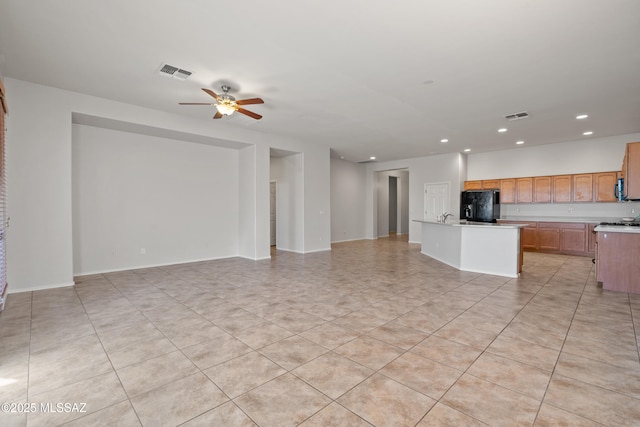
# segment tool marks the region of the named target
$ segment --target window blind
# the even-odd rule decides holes
[[[7,291],[6,268],[6,247],[5,238],[6,216],[6,191],[5,156],[5,116],[7,112],[4,86],[0,80],[0,312],[4,309]]]

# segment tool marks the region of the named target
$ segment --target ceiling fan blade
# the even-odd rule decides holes
[[[202,90],[211,96],[215,99],[218,100],[219,98],[219,96],[211,90],[206,88],[202,88]]]
[[[262,104],[265,102],[260,98],[252,98],[250,99],[238,100],[236,101],[237,105],[241,105],[258,104]]]
[[[213,119],[221,119],[223,116],[218,110],[215,115],[214,114]]]
[[[192,103],[182,102],[178,104],[181,105],[215,105],[212,103]]]
[[[263,117],[260,115],[242,108],[239,108],[239,107],[235,109],[240,113],[244,114],[257,120],[261,119]]]

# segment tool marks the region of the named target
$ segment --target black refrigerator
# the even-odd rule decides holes
[[[499,190],[470,190],[461,192],[460,219],[463,220],[495,223],[500,217],[500,194]]]

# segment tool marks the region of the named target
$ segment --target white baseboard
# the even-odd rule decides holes
[[[233,255],[231,256],[227,256],[212,258],[197,259],[191,260],[181,261],[177,261],[165,263],[151,264],[135,266],[106,270],[95,271],[74,273],[74,277],[77,277],[94,275],[111,273],[124,271],[145,269],[150,268],[162,267],[202,262],[219,260],[240,257],[239,255]]]
[[[24,292],[28,292],[44,290],[54,289],[58,288],[71,287],[75,285],[75,281],[70,283],[53,284],[41,285],[29,286],[25,288],[12,289],[10,285],[7,289],[7,294],[15,294]]]

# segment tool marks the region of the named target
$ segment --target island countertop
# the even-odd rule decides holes
[[[422,232],[421,253],[455,268],[459,270],[510,277],[514,278],[518,276],[522,266],[522,249],[520,237],[521,230],[528,225],[515,223],[507,224],[459,221],[439,222],[424,220],[413,220],[421,224]]]
[[[620,233],[640,233],[640,227],[636,226],[619,226],[603,225],[599,225],[593,230],[596,232]]]

